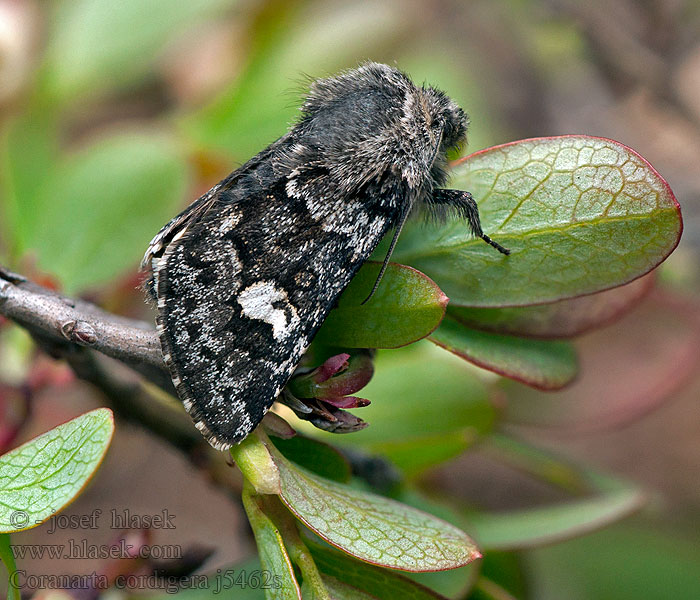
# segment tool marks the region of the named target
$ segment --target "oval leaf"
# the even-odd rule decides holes
[[[437,327],[444,315],[448,299],[432,280],[413,268],[392,263],[388,267],[376,292],[366,304],[361,303],[367,298],[373,287],[381,268],[381,263],[366,262],[343,293],[336,309],[331,311],[315,339],[319,342],[335,346],[353,348],[394,348],[409,344],[428,335]]]
[[[566,342],[529,339],[486,332],[470,329],[448,316],[443,321],[438,329],[429,338],[432,342],[465,359],[479,366],[538,389],[551,390],[560,389],[569,383],[577,376],[578,364],[576,353],[572,346]]]
[[[594,294],[569,299],[547,304],[520,307],[490,308],[462,307],[450,304],[448,314],[468,327],[485,331],[546,339],[572,337],[609,324],[641,301],[651,289],[654,283],[654,274],[652,273],[626,285]]]
[[[73,501],[97,470],[111,441],[114,428],[112,412],[104,407],[87,413],[59,426],[0,457],[0,532],[12,532],[36,527]]]
[[[281,481],[281,499],[300,520],[323,539],[358,559],[381,566],[415,572],[436,571],[462,566],[480,557],[477,547],[465,533],[447,522],[392,500],[327,480],[295,466],[271,447],[271,451],[280,473]]]
[[[470,306],[518,306],[555,301],[600,291],[624,284],[648,272],[664,260],[677,245],[682,229],[680,208],[670,188],[649,163],[631,149],[611,140],[581,135],[526,140],[491,148],[466,157],[455,166],[451,186],[470,191],[478,202],[485,232],[512,251],[510,257],[503,256],[480,240],[470,237],[464,223],[456,220],[446,226],[414,227],[404,232],[394,255],[395,259],[414,266],[435,280],[455,304]]]

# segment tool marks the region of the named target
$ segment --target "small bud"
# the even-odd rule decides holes
[[[310,422],[317,428],[333,433],[341,434],[342,433],[350,433],[361,430],[367,427],[368,423],[346,411],[332,407],[328,407],[327,415],[318,415],[316,414],[299,416],[301,418]]]
[[[289,439],[295,436],[296,432],[287,422],[287,421],[278,415],[272,412],[268,412],[261,422],[264,429],[267,434],[282,439]]]
[[[326,360],[322,365],[312,372],[311,376],[314,382],[318,384],[322,383],[326,381],[336,374],[345,370],[348,368],[348,360],[351,355],[344,353],[335,355]]]
[[[296,376],[291,379],[281,399],[286,404],[302,419],[310,422],[320,429],[337,433],[346,433],[362,429],[367,426],[365,422],[342,409],[363,407],[369,404],[369,400],[352,395],[366,385],[372,377],[373,371],[372,357],[364,350],[353,355],[343,353],[332,356],[316,369]]]
[[[342,409],[363,407],[369,405],[370,401],[366,399],[353,396],[342,396],[340,397],[319,398],[320,401]]]
[[[337,398],[355,393],[367,385],[373,374],[373,367],[372,358],[366,353],[359,353],[352,356],[344,353],[333,356],[327,360],[319,367],[308,373],[293,377],[288,386],[296,398]]]
[[[88,322],[81,320],[71,320],[62,324],[60,328],[61,332],[65,339],[78,344],[87,346],[95,344],[98,338],[93,326]]]

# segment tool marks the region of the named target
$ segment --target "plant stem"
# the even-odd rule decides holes
[[[284,540],[291,559],[301,570],[304,585],[309,587],[314,593],[313,600],[331,600],[311,553],[300,537],[295,518],[278,498],[274,498],[274,502],[269,502],[268,507],[269,514],[277,525]]]
[[[18,571],[16,565],[10,544],[10,534],[4,533],[0,535],[0,559],[4,564],[8,572],[7,596],[7,600],[21,600],[21,595],[19,589],[15,584],[14,574]]]

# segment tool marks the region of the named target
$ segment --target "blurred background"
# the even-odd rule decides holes
[[[584,463],[634,481],[647,491],[649,501],[644,511],[587,537],[517,553],[516,598],[700,598],[700,324],[698,252],[700,244],[700,3],[696,0],[481,0],[387,1],[135,0],[0,0],[0,262],[46,285],[81,294],[120,314],[151,319],[138,290],[137,264],[152,235],[176,212],[282,133],[293,122],[308,79],[327,75],[369,59],[398,66],[416,80],[441,87],[472,117],[467,152],[522,138],[577,133],[613,138],[637,150],[667,179],[682,207],[685,229],[679,248],[658,271],[655,286],[646,286],[634,309],[608,327],[578,338],[582,375],[565,391],[546,394],[509,381],[495,382],[501,430],[575,463]],[[253,550],[240,513],[227,495],[180,453],[136,427],[123,426],[95,483],[71,510],[83,515],[96,506],[128,508],[147,515],[165,506],[178,518],[175,539],[179,543],[216,546],[210,568],[246,558]],[[102,402],[99,396],[58,363],[34,356],[30,341],[18,328],[0,324],[0,441],[11,446]],[[477,447],[432,473],[422,484],[496,511],[543,504],[562,497],[554,488],[522,473],[528,469],[498,460],[498,450]],[[69,568],[52,560],[26,568],[59,573]],[[26,539],[47,540],[42,527],[25,534]]]

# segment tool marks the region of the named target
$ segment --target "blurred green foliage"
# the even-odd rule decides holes
[[[90,292],[132,274],[151,236],[188,201],[284,132],[294,117],[308,79],[351,67],[366,59],[396,63],[416,80],[441,87],[473,116],[469,150],[481,149],[508,136],[477,67],[470,66],[467,46],[454,47],[460,38],[438,39],[426,33],[422,3],[365,3],[225,0],[141,1],[74,0],[46,3],[45,42],[20,99],[4,117],[0,134],[0,261],[30,275],[49,274],[68,293]],[[672,533],[620,528],[550,548],[524,551],[598,528],[638,507],[643,497],[635,486],[621,484],[612,491],[591,473],[524,445],[493,453],[539,479],[569,492],[573,502],[504,513],[480,511],[457,498],[434,498],[421,489],[419,476],[480,443],[487,447],[500,422],[498,387],[479,370],[426,342],[377,355],[375,379],[361,392],[374,402],[361,414],[373,427],[332,442],[353,450],[380,455],[399,471],[402,481],[390,492],[403,502],[431,512],[473,534],[487,552],[481,564],[415,578],[448,598],[498,598],[499,589],[520,598],[698,597],[700,558],[690,545]],[[536,303],[570,299],[626,282],[652,268],[677,240],[679,220],[668,195],[633,216],[634,199],[649,199],[648,190],[624,195],[612,220],[596,212],[601,200],[567,196],[536,153],[549,143],[551,152],[566,151],[557,141],[538,142],[502,158],[503,150],[484,154],[459,167],[452,185],[473,191],[482,204],[485,228],[516,251],[510,262],[467,234],[461,222],[440,226],[408,225],[394,258],[420,267],[440,285],[414,283],[425,311],[399,327],[393,321],[407,316],[389,301],[392,281],[401,286],[401,276],[388,272],[383,291],[369,304],[363,331],[349,331],[354,306],[342,304],[325,329],[326,342],[346,331],[345,345],[397,346],[430,333],[444,312],[444,289],[458,307],[433,335],[431,340],[494,370],[542,387],[556,388],[576,375],[576,359],[568,343],[498,335]],[[587,50],[578,29],[569,23],[532,24],[530,2],[508,2],[504,30],[530,40],[524,45],[535,64],[553,77]],[[349,558],[312,539],[307,543],[322,573],[390,599],[400,587],[406,597],[439,597],[412,584],[410,579]],[[224,32],[231,66],[225,79],[193,99],[180,91],[193,65],[185,60],[174,72],[167,69],[182,51],[203,46]],[[278,445],[302,466],[321,454],[316,470],[338,470],[343,480],[348,468],[341,458],[310,440]],[[257,531],[280,551],[274,559],[281,565],[286,557],[279,533],[263,514]],[[572,158],[562,177],[595,180],[588,189],[603,190],[610,180],[582,170]],[[471,310],[470,321],[460,320],[472,307],[491,307],[488,319],[496,328],[480,326],[479,310]],[[498,161],[520,159],[520,151],[532,154],[518,166]],[[374,327],[382,340],[365,342]],[[532,183],[548,182],[538,197]],[[570,320],[591,306],[579,304]],[[260,590],[238,590],[262,599]],[[549,326],[547,337],[556,337],[556,326]],[[213,597],[210,591],[189,595]],[[573,203],[581,212],[566,212]]]

